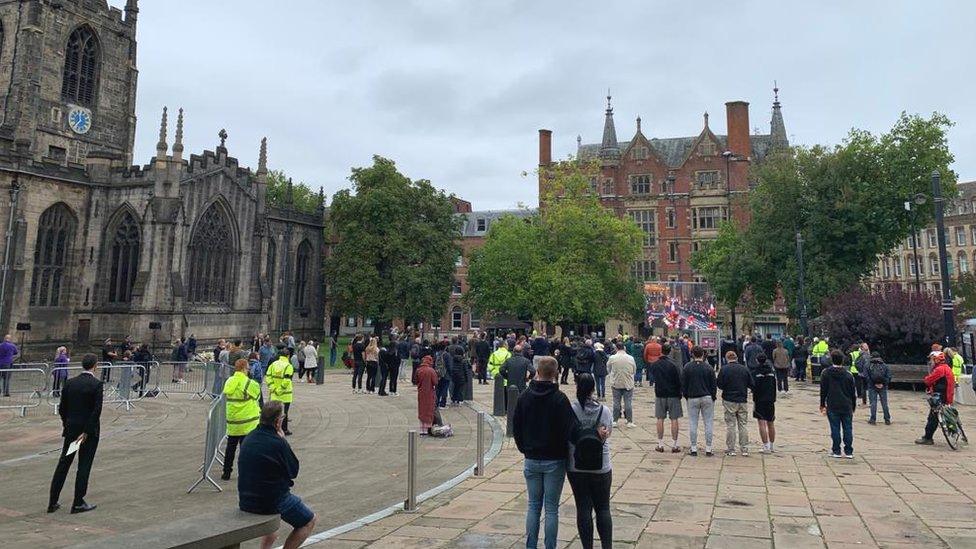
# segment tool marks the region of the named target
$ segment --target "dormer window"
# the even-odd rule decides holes
[[[486,231],[487,227],[487,220],[484,218],[477,218],[476,223],[476,229],[478,232],[482,232]]]

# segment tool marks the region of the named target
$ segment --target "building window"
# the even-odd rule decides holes
[[[455,307],[452,309],[452,313],[451,326],[452,330],[462,330],[462,311],[460,307]]]
[[[939,258],[934,254],[930,254],[930,261],[929,272],[933,275],[938,275],[940,272]]]
[[[458,255],[455,262],[455,266],[458,267],[463,267],[464,265],[464,258],[462,254],[458,254]]]
[[[937,247],[937,234],[935,229],[927,229],[928,248],[933,248]]]
[[[596,176],[594,176],[589,178],[589,187],[591,192],[595,194],[598,192],[598,180]]]
[[[304,240],[299,246],[296,255],[295,288],[294,303],[296,308],[305,308],[308,304],[308,294],[312,251],[311,246],[308,240]]]
[[[718,187],[719,179],[719,171],[700,171],[696,173],[696,183],[699,189],[714,189]]]
[[[725,209],[721,207],[703,207],[694,209],[693,222],[694,229],[717,229],[719,225],[724,218]]]
[[[706,140],[700,144],[699,151],[700,155],[705,156],[711,156],[715,155],[716,151],[716,147],[714,143],[710,141]]]
[[[64,203],[57,203],[46,210],[40,215],[34,253],[34,264],[29,304],[35,307],[58,306],[65,302],[67,293],[62,291],[67,279],[70,252],[76,227],[75,217]]]
[[[48,158],[55,162],[62,163],[66,160],[67,155],[67,151],[65,148],[52,145],[49,145]]]
[[[451,288],[452,295],[461,295],[462,293],[462,285],[460,280],[455,279],[452,283],[452,290]]]
[[[189,251],[188,303],[228,305],[232,297],[232,289],[235,284],[232,273],[236,272],[235,266],[236,248],[230,221],[221,207],[214,203],[206,210],[197,223],[190,240]]]
[[[140,237],[139,224],[129,212],[125,212],[119,222],[115,230],[110,252],[110,272],[108,302],[113,303],[130,303],[132,289],[138,269],[140,245]]]
[[[974,246],[976,246],[976,225],[972,225],[970,230],[971,234],[970,236]]]
[[[372,327],[375,321],[371,318],[364,318],[364,327]]]
[[[669,250],[668,261],[675,264],[678,260],[678,255],[679,253],[678,242],[669,242]]]
[[[969,272],[968,258],[966,252],[960,251],[958,254],[958,268],[960,274],[965,274]]]
[[[83,105],[90,106],[94,104],[99,60],[99,46],[97,38],[90,27],[82,26],[77,29],[70,35],[65,52],[65,61],[63,74],[62,97],[65,101],[78,103]]]
[[[954,228],[956,244],[958,246],[966,246],[966,232],[964,227],[958,226]]]
[[[888,258],[884,258],[882,265],[882,278],[887,279],[891,277],[891,270],[890,261]]]
[[[631,156],[633,160],[644,160],[649,158],[649,151],[648,147],[642,146],[635,146],[632,151]]]
[[[651,191],[651,175],[635,175],[630,177],[631,189],[631,194],[641,195],[644,194],[649,194]]]
[[[908,258],[909,274],[910,276],[914,277],[916,273],[916,268],[914,256]]]
[[[632,210],[629,212],[631,218],[640,228],[643,235],[643,246],[648,247],[655,245],[655,229],[654,212],[650,210]]]
[[[897,256],[893,258],[893,273],[895,278],[901,278],[903,275],[903,271],[902,260],[901,256]]]
[[[469,321],[471,329],[480,329],[480,325],[481,319],[480,314],[473,310],[469,311]]]
[[[476,229],[478,232],[482,232],[486,231],[487,227],[487,220],[484,218],[478,218],[476,221]]]
[[[355,317],[346,317],[346,326],[351,328],[355,328],[357,325],[357,318]]]
[[[641,282],[653,281],[657,279],[656,266],[656,262],[648,260],[637,260],[632,267],[632,276],[636,281]]]
[[[947,267],[946,265],[948,277],[952,277],[954,274],[954,261],[952,256],[948,254],[947,259]]]
[[[614,195],[614,185],[612,179],[605,179],[603,186],[603,195],[610,196]]]
[[[277,254],[275,241],[273,237],[269,237],[268,242],[268,248],[266,260],[267,283],[268,283],[269,294],[273,294],[275,285],[275,274],[277,267],[277,262],[276,258]]]
[[[674,208],[666,208],[666,228],[676,228],[676,214]]]

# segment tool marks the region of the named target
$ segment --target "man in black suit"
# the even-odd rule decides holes
[[[86,503],[84,499],[87,491],[89,477],[98,444],[103,395],[103,382],[95,378],[96,355],[86,354],[82,361],[83,370],[81,374],[65,382],[61,392],[59,411],[62,420],[64,443],[62,453],[51,483],[49,504],[47,512],[52,513],[60,508],[58,500],[75,454],[66,455],[69,445],[76,440],[82,442],[78,451],[79,461],[76,478],[74,498],[70,513],[74,514],[94,510],[97,506]]]

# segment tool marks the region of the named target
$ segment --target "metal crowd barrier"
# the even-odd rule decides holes
[[[208,411],[205,434],[203,463],[200,469],[201,477],[186,492],[191,493],[195,488],[205,481],[209,482],[219,492],[223,491],[221,487],[210,475],[210,471],[216,462],[220,461],[219,453],[222,443],[226,437],[226,403],[224,395],[220,394],[212,403]]]
[[[149,386],[160,395],[166,396],[170,393],[179,393],[190,394],[199,399],[215,398],[222,390],[226,378],[223,374],[224,369],[220,363],[191,361],[189,362],[159,362],[151,370]]]
[[[0,409],[19,409],[21,418],[25,416],[28,408],[37,408],[40,404],[47,385],[47,370],[45,364],[20,364],[13,368],[0,369]]]
[[[116,408],[123,407],[127,410],[132,410],[134,401],[142,400],[145,392],[138,390],[141,384],[141,380],[146,379],[145,367],[139,364],[129,363],[112,364],[108,363],[98,363],[95,377],[103,381],[103,404],[116,404]],[[52,379],[65,380],[83,369],[81,365],[75,366],[68,364],[50,368],[50,375]],[[48,403],[53,407],[54,413],[57,413],[60,402],[60,391],[52,390],[47,395]],[[134,396],[133,391],[139,393]],[[133,385],[133,380],[138,380]]]

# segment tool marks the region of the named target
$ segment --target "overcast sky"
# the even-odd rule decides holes
[[[460,0],[160,0],[140,2],[137,163],[147,163],[154,153],[161,108],[186,109],[186,151],[213,150],[221,127],[229,131],[228,149],[247,166],[256,166],[260,137],[268,136],[270,165],[331,194],[347,185],[350,167],[368,165],[374,153],[392,158],[409,178],[423,178],[472,202],[476,210],[537,204],[535,178],[520,175],[537,167],[537,129],[552,129],[557,158],[575,152],[578,132],[586,143],[600,141],[607,88],[612,88],[619,140],[633,136],[637,114],[648,137],[698,135],[704,110],[710,111],[712,131],[725,134],[725,101],[749,100],[751,125],[768,134],[773,81],[778,80],[787,132],[793,144],[837,143],[852,126],[879,133],[891,127],[900,112],[946,112],[956,123],[949,136],[961,180],[976,179],[976,102],[973,98],[976,2],[865,1],[766,2],[742,0],[731,2]]]

